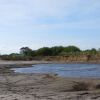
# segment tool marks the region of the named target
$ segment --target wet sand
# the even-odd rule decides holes
[[[16,63],[15,62],[8,64],[6,61],[4,65],[4,62],[0,65],[0,100],[100,100],[100,79],[92,78],[66,78],[58,77],[57,75],[49,74],[24,74],[14,73],[14,72],[9,69],[17,66],[9,66]],[[27,64],[25,63],[18,63],[17,61],[17,64]],[[34,64],[33,62],[32,64]]]

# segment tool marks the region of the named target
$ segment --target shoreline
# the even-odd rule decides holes
[[[52,63],[59,64],[100,64],[100,62],[83,62],[79,61],[81,62],[74,61],[70,62],[72,61],[67,62],[65,61],[45,61],[43,60],[39,61],[35,60],[31,61],[12,61],[4,60],[0,60],[0,65],[27,65],[40,64],[54,64]]]
[[[45,64],[50,63],[52,62],[46,61],[34,61],[36,60],[32,61],[12,61],[0,60],[0,65],[29,65],[36,64],[40,64],[44,63]]]
[[[2,63],[0,63],[0,100],[100,100],[100,78],[76,78],[64,77],[60,77],[54,74],[24,74],[16,73],[10,70],[11,67],[16,68],[18,64],[19,65],[25,65],[29,64],[29,63],[19,62],[21,63],[10,61],[12,62],[6,62],[6,64],[5,61]],[[41,62],[44,63],[43,61],[39,62],[35,62],[34,60],[35,64],[41,64]],[[32,64],[33,64],[33,60],[31,63]],[[26,67],[28,66],[24,66],[22,67]],[[44,62],[47,63],[49,62]]]

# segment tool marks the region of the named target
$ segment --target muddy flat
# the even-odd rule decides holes
[[[15,73],[9,69],[10,67],[10,66],[5,65],[1,65],[0,68],[0,100],[100,100],[100,79],[98,78],[68,78],[58,77],[57,75],[51,74],[23,74]],[[11,67],[12,68],[12,65]]]

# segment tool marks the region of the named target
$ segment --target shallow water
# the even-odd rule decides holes
[[[58,74],[59,76],[68,77],[100,77],[100,64],[36,64],[38,65],[33,65],[33,67],[23,68],[16,68],[12,69],[16,71],[14,72],[23,73],[49,73]]]

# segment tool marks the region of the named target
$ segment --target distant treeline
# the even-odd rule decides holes
[[[20,53],[14,53],[7,55],[1,55],[1,59],[6,60],[29,60],[38,59],[39,57],[50,56],[60,56],[75,55],[91,55],[100,54],[100,49],[97,50],[94,48],[87,50],[82,50],[79,48],[75,46],[66,46],[68,47],[60,46],[56,46],[52,47],[44,47],[37,50],[32,50],[31,48],[27,47],[23,47],[20,49]]]

